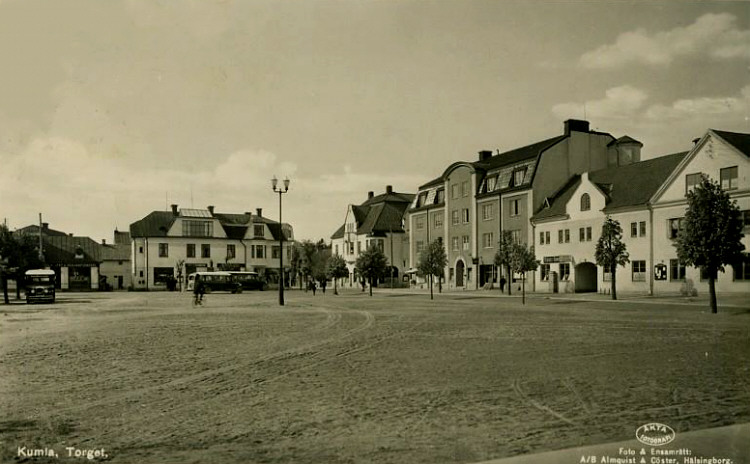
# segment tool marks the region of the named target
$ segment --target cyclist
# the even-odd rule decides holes
[[[201,278],[197,276],[194,285],[194,305],[203,305],[203,299],[205,292],[205,285]]]

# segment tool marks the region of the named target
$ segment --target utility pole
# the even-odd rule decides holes
[[[40,211],[39,216],[39,247],[38,254],[40,261],[44,262],[43,249],[43,239],[42,235],[43,229],[42,217],[42,213]]]

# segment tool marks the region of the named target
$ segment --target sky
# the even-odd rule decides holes
[[[264,216],[279,220],[278,196],[271,189],[271,177],[290,178],[290,191],[283,196],[283,221],[293,224],[296,239],[327,239],[343,223],[348,205],[362,203],[370,190],[381,194],[389,184],[398,192],[412,193],[455,161],[477,159],[478,150],[504,151],[562,134],[565,119],[588,119],[592,127],[619,137],[626,134],[644,143],[643,159],[686,150],[709,128],[750,133],[750,4],[743,2],[629,1],[585,2],[450,0],[165,1],[145,0],[0,0],[0,217],[12,229],[38,223],[39,212],[53,229],[106,241],[152,211],[169,209],[169,204],[234,213],[263,209]]]

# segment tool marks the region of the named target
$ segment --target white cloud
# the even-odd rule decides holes
[[[653,34],[641,29],[620,34],[614,44],[605,45],[581,55],[580,62],[586,68],[612,68],[631,63],[641,63],[651,65],[670,65],[676,58],[695,55],[705,55],[718,59],[750,59],[750,30],[741,30],[736,26],[737,18],[728,12],[719,14],[706,14],[700,17],[691,25]]]
[[[707,119],[719,116],[728,116],[736,119],[746,117],[750,112],[750,84],[739,91],[739,95],[724,97],[701,97],[676,100],[670,105],[656,104],[649,107],[644,114],[645,118],[652,120],[671,120],[700,118]]]
[[[552,112],[560,119],[565,119],[573,117],[583,117],[585,107],[586,118],[599,119],[619,119],[632,118],[642,108],[648,97],[646,93],[640,89],[627,85],[607,89],[604,98],[580,103],[576,102],[569,102],[556,105],[552,108]]]

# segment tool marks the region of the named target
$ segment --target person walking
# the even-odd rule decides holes
[[[506,280],[504,276],[501,276],[500,280],[499,281],[501,293],[504,292],[504,287],[506,283]]]
[[[202,305],[205,292],[205,285],[203,281],[197,276],[194,286],[194,306]]]
[[[313,295],[314,297],[316,293],[316,291],[317,286],[314,280],[311,283],[311,288]]]

